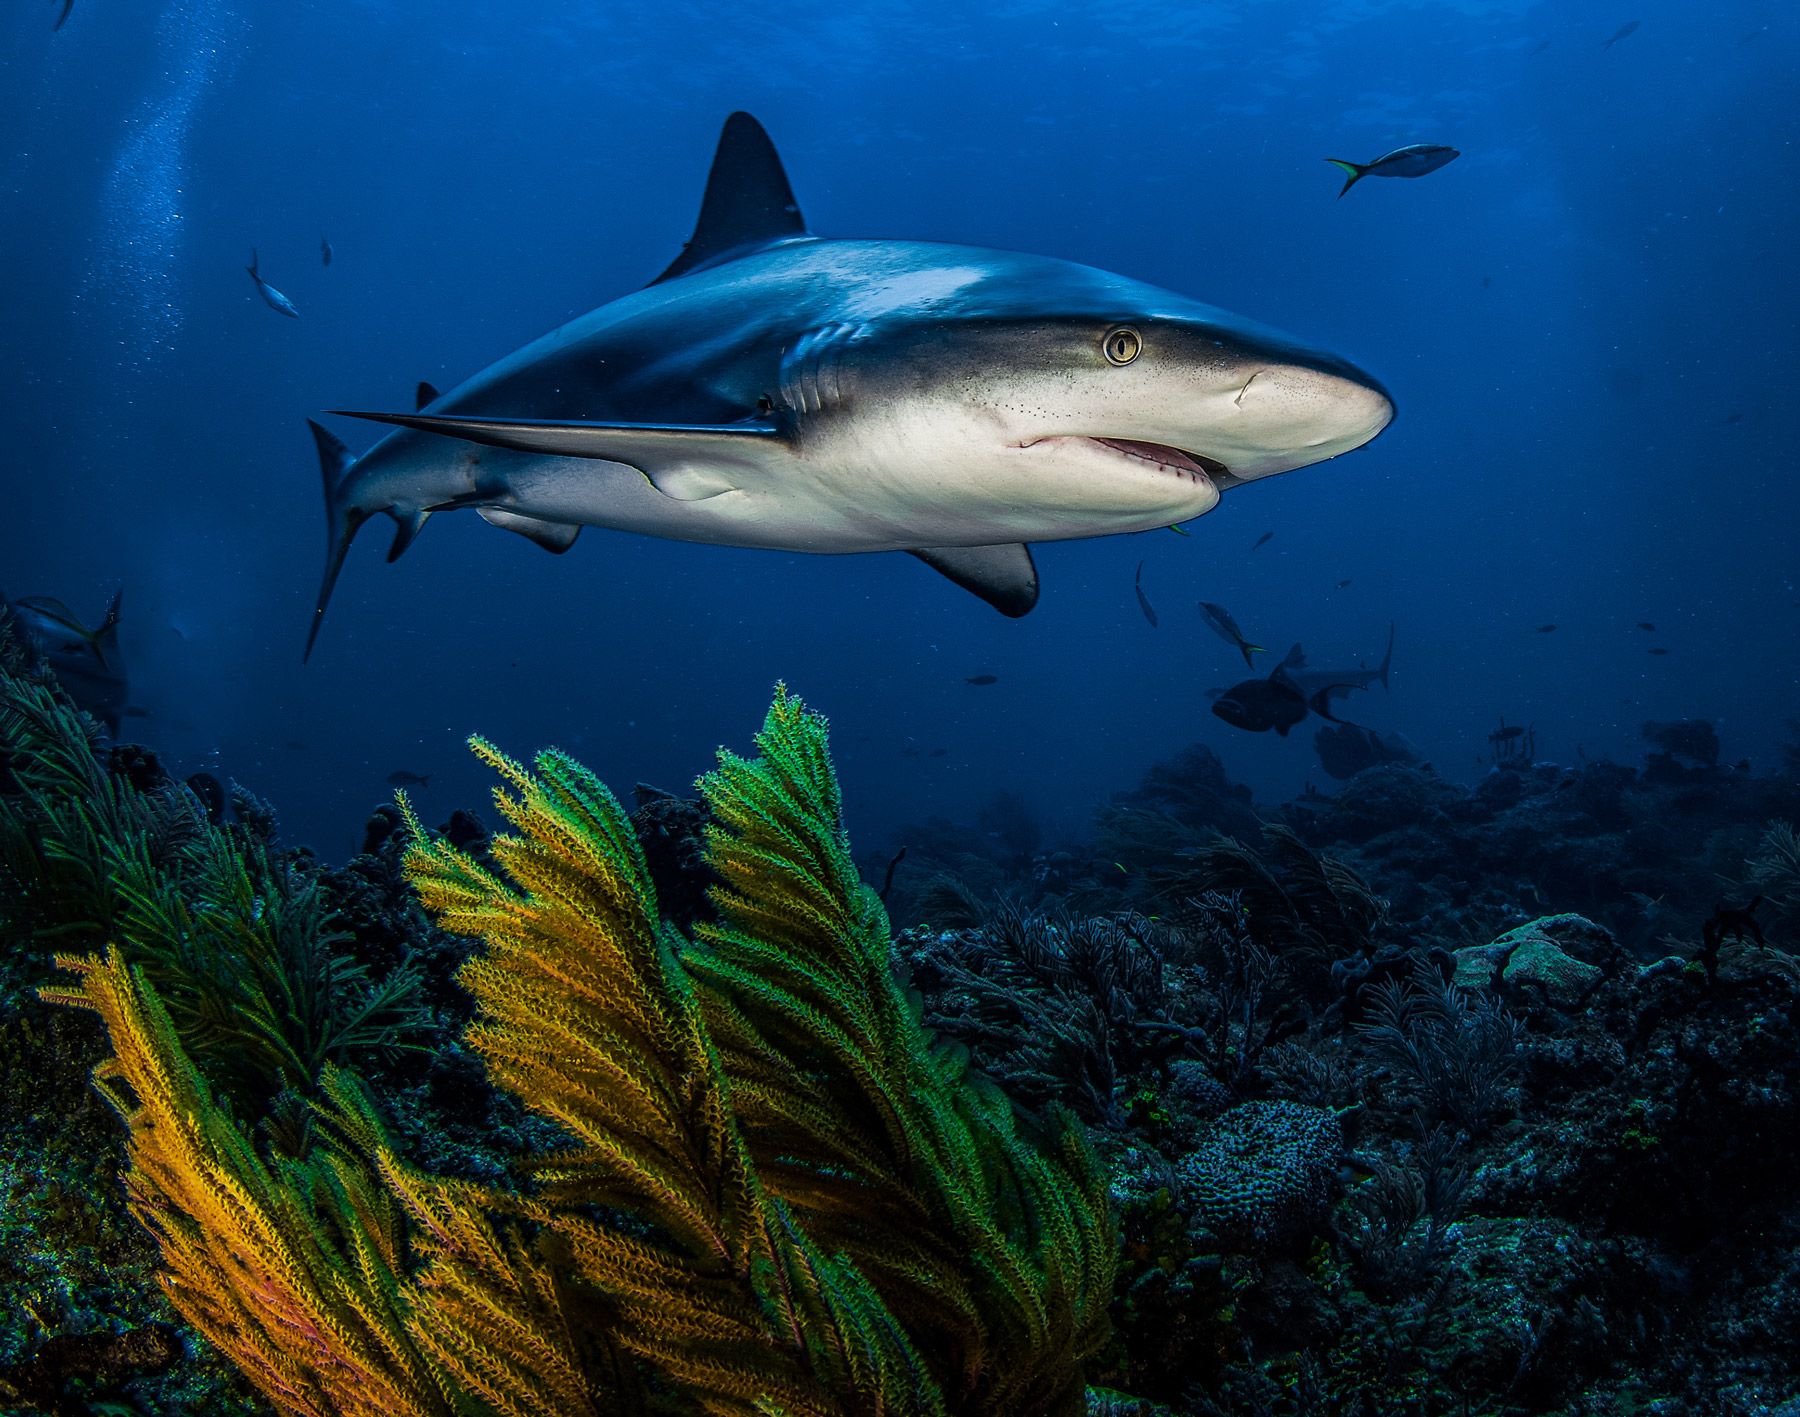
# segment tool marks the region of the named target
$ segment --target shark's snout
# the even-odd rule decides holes
[[[1270,475],[1323,461],[1361,447],[1383,431],[1396,412],[1391,397],[1377,381],[1351,366],[1334,363],[1327,367],[1296,363],[1273,363],[1253,370],[1231,401],[1235,413],[1233,433],[1243,452],[1227,463],[1239,478]]]

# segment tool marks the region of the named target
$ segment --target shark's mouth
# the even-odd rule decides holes
[[[1177,473],[1197,483],[1208,481],[1217,476],[1228,475],[1228,469],[1213,459],[1165,445],[1143,441],[1103,438],[1085,440],[1101,445],[1136,461]]]
[[[1151,472],[1175,476],[1197,485],[1209,485],[1218,488],[1235,485],[1238,481],[1225,465],[1207,456],[1166,445],[1147,441],[1076,435],[1055,435],[1045,438],[1033,439],[1017,445],[1023,449],[1038,447],[1075,446],[1106,450],[1107,454]]]

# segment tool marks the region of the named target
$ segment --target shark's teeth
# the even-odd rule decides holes
[[[1055,435],[1050,437],[1034,439],[1018,444],[1021,449],[1051,445],[1084,445],[1104,448],[1151,469],[1180,476],[1195,483],[1213,483],[1218,477],[1229,477],[1229,471],[1224,465],[1202,455],[1191,454],[1170,446],[1146,441],[1074,435]]]
[[[1138,460],[1185,474],[1196,480],[1207,478],[1207,470],[1189,454],[1169,446],[1133,440],[1097,438],[1093,441]]]

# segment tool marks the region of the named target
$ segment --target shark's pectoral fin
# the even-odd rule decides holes
[[[721,464],[752,464],[776,449],[787,450],[787,439],[774,423],[761,419],[729,424],[659,424],[548,420],[528,421],[445,415],[341,411],[345,415],[532,454],[605,460],[637,467],[660,487],[659,477],[668,472],[672,485],[680,482],[675,473]],[[730,489],[731,483],[722,479],[720,485],[700,495],[709,496]],[[697,496],[668,492],[679,500],[698,500]]]
[[[581,529],[579,525],[545,520],[498,507],[485,506],[478,509],[478,514],[491,525],[517,533],[553,554],[563,554],[573,545]]]
[[[975,594],[1007,616],[1017,618],[1029,613],[1037,604],[1040,582],[1029,547],[1022,543],[996,545],[916,549],[908,552],[959,586]]]

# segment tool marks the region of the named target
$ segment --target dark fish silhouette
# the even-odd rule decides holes
[[[227,796],[223,787],[213,774],[203,771],[199,771],[189,776],[185,783],[199,801],[209,823],[215,826],[223,825],[226,818]]]
[[[1251,549],[1254,550],[1258,549],[1269,541],[1274,535],[1273,531],[1268,531],[1261,535],[1253,545]]]
[[[1603,51],[1608,50],[1620,41],[1628,37],[1639,29],[1642,22],[1638,20],[1632,20],[1621,26],[1606,42],[1603,46]]]
[[[1253,654],[1265,652],[1262,646],[1248,642],[1232,616],[1225,608],[1214,603],[1202,601],[1198,603],[1204,620],[1213,631],[1242,654],[1247,667],[1254,668]]]
[[[1540,41],[1529,53],[1528,57],[1534,57],[1546,51],[1550,46],[1552,41],[1547,38]]]
[[[965,678],[965,683],[976,686],[989,686],[998,682],[998,676],[990,673],[984,673]]]
[[[1554,623],[1537,626],[1536,633],[1544,634],[1554,632],[1558,627]]]
[[[1307,667],[1302,647],[1297,644],[1268,677],[1248,680],[1221,692],[1211,705],[1214,714],[1232,726],[1252,733],[1272,730],[1283,738],[1311,712],[1334,723],[1342,723],[1331,710],[1332,700],[1377,682],[1387,686],[1395,634],[1392,627],[1383,661],[1377,669],[1318,670]]]
[[[1650,622],[1637,622],[1637,628],[1646,632],[1654,632],[1656,628],[1655,624]]]
[[[1343,169],[1348,175],[1339,195],[1340,200],[1361,178],[1368,176],[1408,178],[1417,178],[1438,170],[1461,155],[1459,150],[1444,145],[1418,144],[1394,150],[1364,164],[1333,158],[1326,161]]]
[[[1654,656],[1666,656],[1671,653],[1667,648],[1659,647],[1649,648],[1647,653]]]
[[[1349,587],[1353,582],[1351,578],[1347,578],[1337,582],[1335,588],[1340,590]]]
[[[941,758],[947,756],[948,752],[946,748],[939,747],[931,750],[928,756],[932,758]]]
[[[396,770],[388,775],[386,781],[389,785],[397,788],[420,787],[426,787],[429,783],[429,775],[423,775],[404,770]]]
[[[322,265],[327,268],[331,265],[333,257],[333,249],[330,242],[322,235],[320,245],[321,251]]]
[[[1138,564],[1134,585],[1137,600],[1144,617],[1153,628],[1157,627],[1159,623],[1157,615],[1141,586],[1141,577],[1144,564],[1141,560]]]
[[[299,312],[290,299],[284,294],[263,280],[259,273],[259,261],[257,251],[253,248],[252,262],[246,269],[253,281],[260,296],[270,308],[291,318],[298,318]]]
[[[11,616],[20,633],[43,658],[76,705],[98,719],[115,738],[125,713],[128,690],[126,670],[117,639],[123,591],[116,594],[102,623],[90,631],[63,602],[51,597],[25,597],[10,603]]]

